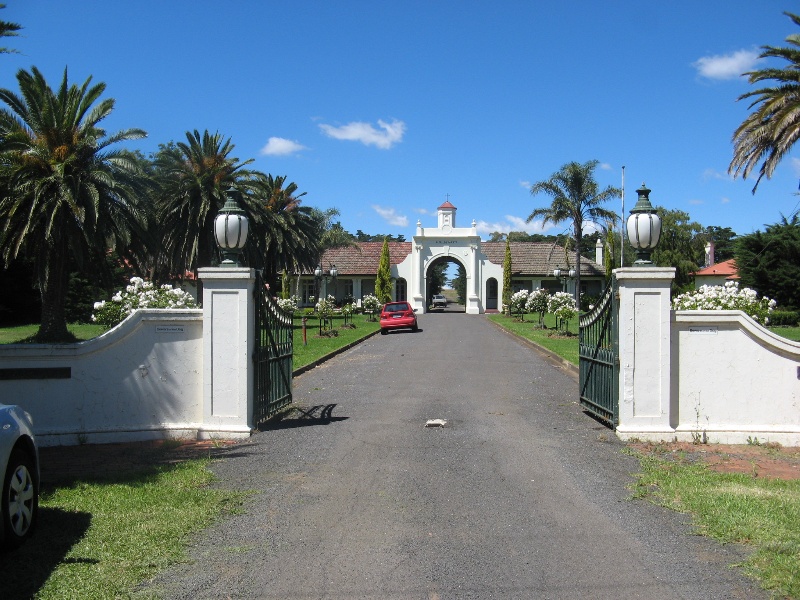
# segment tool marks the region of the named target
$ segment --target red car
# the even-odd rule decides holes
[[[384,305],[380,315],[380,320],[381,334],[386,335],[390,329],[410,328],[413,331],[417,331],[418,327],[416,314],[409,303],[404,300],[399,302],[391,302]]]

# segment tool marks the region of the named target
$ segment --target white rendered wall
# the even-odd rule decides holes
[[[746,443],[749,438],[795,446],[800,444],[800,344],[780,337],[765,329],[740,311],[675,311],[672,324],[673,356],[677,369],[674,387],[677,410],[675,431],[680,439],[727,443]]]
[[[623,439],[743,444],[754,440],[800,446],[800,344],[778,336],[762,327],[741,311],[672,311],[669,307],[669,287],[673,269],[632,268],[615,270],[619,288],[619,326],[620,396],[618,436]]]
[[[0,381],[1,402],[19,404],[32,415],[38,443],[42,445],[62,445],[147,440],[167,437],[194,438],[202,424],[202,310],[138,310],[118,326],[98,337],[78,344],[56,345],[21,344],[0,346],[0,368],[14,370],[70,367],[72,375],[66,379],[25,379]]]

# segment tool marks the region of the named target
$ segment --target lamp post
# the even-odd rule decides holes
[[[335,286],[338,285],[337,279],[338,275],[338,270],[334,264],[331,264],[328,270],[324,270],[320,262],[315,269],[314,274],[316,283],[318,300],[321,298],[322,294],[320,293],[322,280],[324,280],[324,291],[325,299],[327,299],[328,280],[329,276],[332,280]],[[338,291],[335,287],[335,291],[334,298]]]
[[[660,240],[661,228],[661,221],[649,199],[650,189],[643,183],[641,188],[637,190],[638,200],[627,220],[627,233],[630,244],[636,251],[637,258],[633,266],[652,266],[651,253]]]
[[[576,274],[576,269],[563,270],[559,268],[553,269],[553,275],[562,282],[562,291],[566,293],[567,291],[567,281],[575,278]]]
[[[215,240],[222,253],[222,265],[240,267],[239,258],[246,243],[249,229],[249,222],[245,212],[239,206],[237,199],[241,196],[241,192],[232,187],[226,191],[227,198],[225,204],[214,220],[214,232]]]

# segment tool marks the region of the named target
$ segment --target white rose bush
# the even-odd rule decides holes
[[[548,311],[548,303],[550,295],[546,290],[539,288],[529,293],[526,304],[526,310],[531,313],[538,314],[539,316],[539,326],[544,327],[544,316]]]
[[[521,290],[512,294],[510,301],[510,308],[512,315],[515,314],[524,320],[524,315],[528,298],[528,290]]]
[[[110,300],[95,302],[91,320],[109,329],[115,326],[139,308],[174,309],[190,309],[197,308],[197,304],[192,296],[180,289],[167,284],[157,287],[153,283],[138,277],[132,277],[129,284],[125,290],[117,291]]]
[[[738,310],[742,311],[762,325],[766,326],[769,322],[769,315],[774,309],[777,304],[775,300],[764,297],[759,298],[757,292],[749,288],[740,289],[737,281],[728,281],[722,286],[717,286],[704,285],[696,290],[684,293],[673,299],[671,307],[675,310]]]
[[[570,294],[566,292],[557,292],[548,298],[548,311],[556,317],[563,329],[567,330],[569,321],[577,316],[578,312],[574,297]]]
[[[293,295],[288,298],[278,298],[277,301],[278,306],[285,312],[290,314],[294,314],[298,309],[299,298]]]

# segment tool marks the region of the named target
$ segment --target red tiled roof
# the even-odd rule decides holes
[[[546,242],[511,242],[510,246],[512,257],[512,275],[552,276],[553,270],[557,268],[564,270],[574,267],[574,252],[569,251],[569,264],[566,257],[563,246]],[[481,242],[481,249],[492,263],[502,265],[505,257],[505,242]],[[581,256],[581,276],[605,276],[605,269],[593,260]]]
[[[563,247],[551,243],[511,242],[512,275],[552,276],[555,267],[564,270],[574,266],[574,253],[569,253],[569,265],[565,256]],[[330,249],[325,252],[320,262],[326,270],[335,265],[340,276],[375,275],[378,269],[383,242],[361,242],[357,246]],[[502,265],[505,255],[505,242],[481,242],[481,250],[493,264]],[[412,242],[389,242],[390,264],[396,265],[404,261],[412,250]],[[604,268],[588,258],[582,256],[581,265],[581,276],[605,276]]]
[[[699,270],[695,274],[695,276],[724,276],[728,279],[739,279],[738,270],[735,263],[735,259],[730,259],[719,263],[714,264]]]
[[[378,269],[383,242],[361,242],[357,246],[328,249],[323,255],[321,261],[323,268],[329,269],[331,264],[335,263],[339,276],[360,275],[375,275]],[[412,247],[411,242],[389,242],[390,264],[395,265],[399,264],[411,253]]]
[[[447,200],[446,202],[439,206],[438,209],[455,209],[457,210],[455,206]]]

